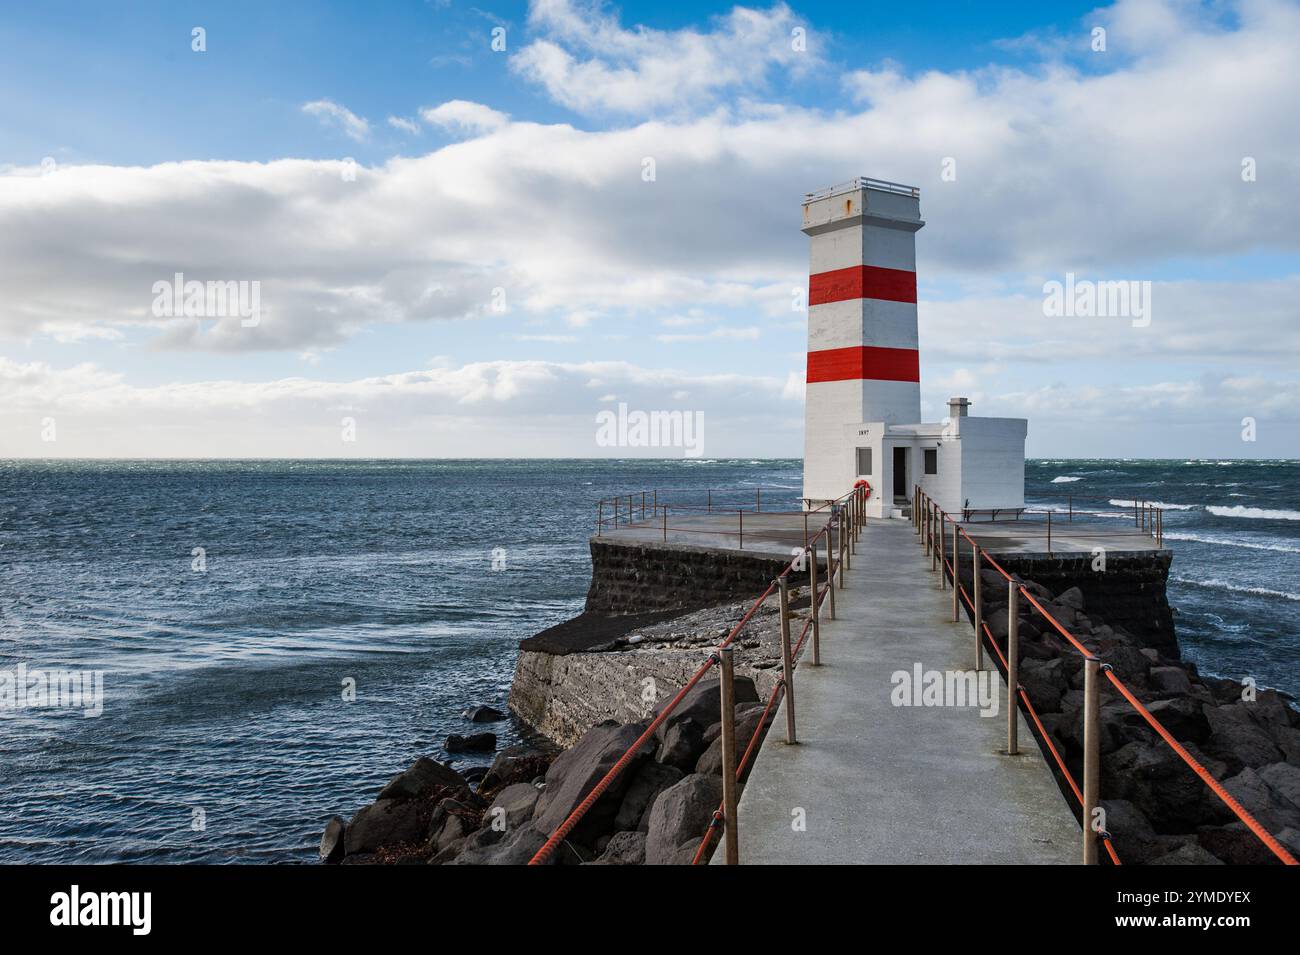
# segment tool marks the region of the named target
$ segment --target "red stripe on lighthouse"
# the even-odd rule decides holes
[[[808,352],[806,382],[811,383],[863,379],[888,381],[919,382],[919,352],[915,349],[894,348],[867,346],[854,346]]]
[[[809,306],[833,302],[864,298],[911,303],[917,302],[916,273],[912,271],[862,265],[814,274],[809,277]]]

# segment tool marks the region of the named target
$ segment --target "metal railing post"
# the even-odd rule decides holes
[[[1052,537],[1052,513],[1049,509],[1047,513],[1047,547],[1049,554],[1051,553]]]
[[[820,641],[819,606],[817,572],[818,561],[817,550],[817,540],[815,536],[810,543],[810,575],[811,603],[810,608],[813,643],[813,655],[812,666],[820,666]]]
[[[960,558],[959,524],[955,518],[952,523],[952,559],[951,563],[953,579],[952,584],[952,621],[956,623],[959,619],[960,595],[959,564]]]
[[[1008,581],[1008,603],[1007,674],[1008,702],[1007,751],[1009,755],[1018,755],[1018,674],[1019,588],[1015,581]]]
[[[845,582],[845,572],[851,568],[852,550],[852,533],[850,529],[851,521],[849,508],[844,508],[841,513],[840,528],[840,542],[839,546],[841,569],[839,583],[842,590]]]
[[[663,539],[666,543],[668,514],[668,509],[666,505],[663,509]]]
[[[738,865],[737,797],[735,716],[734,707],[734,671],[733,648],[729,646],[718,650],[721,661],[721,712],[722,766],[725,859],[726,865]]]
[[[936,536],[939,577],[942,592],[946,587],[945,566],[946,534],[944,513],[939,512],[936,517],[938,523]]]
[[[1100,661],[1094,657],[1087,657],[1085,662],[1084,713],[1084,750],[1082,824],[1083,832],[1083,865],[1096,865],[1098,856],[1097,833],[1094,828],[1094,817],[1099,799],[1100,737],[1099,715],[1100,695]]]
[[[972,557],[973,575],[972,592],[973,614],[973,627],[975,639],[975,650],[976,670],[983,670],[983,653],[981,628],[983,616],[982,599],[982,589],[980,559],[980,549],[977,543],[972,542]]]
[[[836,620],[836,574],[838,569],[835,561],[836,551],[832,543],[832,529],[834,525],[833,521],[827,525],[826,534],[826,546],[828,563],[827,572],[827,588],[829,619]]]
[[[792,650],[791,646],[789,588],[787,577],[781,576],[776,581],[778,587],[783,679],[785,698],[786,720],[786,744],[797,743]]]
[[[808,512],[806,508],[803,511],[803,529],[804,547],[806,551],[809,546],[808,527]]]
[[[706,490],[707,500],[707,512],[711,514],[711,489]]]
[[[739,544],[738,549],[743,549],[743,509],[738,511],[738,524]]]
[[[603,500],[598,502],[598,526],[597,537],[601,536],[603,532]]]
[[[1163,510],[1161,509],[1156,512],[1156,542],[1158,547],[1163,547]]]

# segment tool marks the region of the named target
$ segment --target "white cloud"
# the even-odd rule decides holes
[[[455,133],[474,136],[488,133],[501,128],[509,122],[509,116],[480,103],[463,100],[452,100],[432,108],[425,108],[420,111],[421,118],[430,125],[436,125]]]
[[[541,85],[554,100],[581,113],[644,114],[666,109],[676,112],[716,102],[722,94],[761,90],[773,69],[804,73],[816,63],[815,45],[807,42],[805,50],[795,50],[793,30],[806,26],[783,2],[763,11],[738,6],[716,20],[710,33],[689,29],[663,31],[640,26],[627,30],[599,0],[535,0],[530,9],[529,25],[542,36],[511,57],[511,68],[527,79]]]
[[[364,142],[369,138],[370,128],[368,121],[358,116],[343,106],[329,99],[322,99],[303,104],[302,111],[317,118],[325,125],[339,129],[348,137],[358,142]]]
[[[412,134],[418,134],[420,127],[415,121],[404,117],[394,116],[389,116],[386,121],[391,126],[396,129]]]

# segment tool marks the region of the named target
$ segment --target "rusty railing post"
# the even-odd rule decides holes
[[[783,575],[776,580],[778,589],[783,678],[785,697],[786,721],[786,744],[797,743],[792,648],[791,646],[789,588],[787,577]]]
[[[666,543],[668,514],[668,509],[666,505],[663,509],[663,539]]]
[[[736,748],[734,701],[734,672],[733,647],[720,647],[721,673],[720,687],[721,707],[722,772],[725,854],[726,865],[738,865],[738,854]]]
[[[597,537],[601,536],[603,532],[603,500],[598,502],[598,522]]]
[[[706,490],[707,498],[707,512],[711,514],[711,489]]]
[[[946,555],[946,540],[945,517],[941,510],[937,515],[938,527],[937,525],[936,541],[938,548],[937,553],[939,577],[942,592],[946,587],[945,567]]]
[[[817,572],[818,563],[817,546],[817,540],[815,536],[810,543],[810,592],[811,600],[810,610],[813,641],[813,655],[812,666],[820,666],[820,640],[819,607]]]
[[[1018,755],[1018,673],[1019,589],[1017,583],[1013,580],[1008,582],[1008,598],[1007,677],[1008,701],[1007,750],[1009,755]]]
[[[983,670],[983,654],[981,629],[983,617],[981,569],[980,562],[980,548],[972,539],[972,556],[973,578],[972,588],[973,618],[973,628],[975,639],[975,649],[976,671]]]
[[[842,590],[845,583],[845,572],[851,568],[852,552],[852,535],[850,509],[846,507],[842,509],[840,519],[840,541],[839,545],[841,569],[839,584]]]
[[[952,622],[958,622],[960,605],[960,569],[959,564],[960,558],[959,522],[954,518],[952,525],[952,558],[951,562],[953,579],[952,618]]]
[[[836,620],[836,576],[837,568],[835,560],[836,554],[832,542],[833,518],[832,522],[828,523],[826,529],[826,547],[828,564],[827,571],[827,587],[829,619]]]
[[[807,550],[809,546],[808,527],[808,511],[806,506],[803,511],[803,527],[804,549]]]
[[[1097,865],[1098,849],[1094,818],[1099,799],[1100,737],[1099,715],[1100,693],[1100,661],[1095,657],[1087,657],[1085,662],[1084,713],[1084,750],[1082,824],[1083,832],[1083,865]]]
[[[743,549],[743,509],[738,509],[738,528],[739,544],[738,549]]]
[[[1047,545],[1048,553],[1051,554],[1052,540],[1052,513],[1049,509],[1047,512]]]

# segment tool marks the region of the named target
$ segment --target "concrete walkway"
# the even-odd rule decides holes
[[[838,621],[828,621],[823,608],[821,667],[813,667],[807,645],[795,674],[798,745],[786,745],[784,703],[762,747],[739,804],[740,862],[746,864],[942,863],[1069,864],[1080,862],[1081,831],[1021,716],[1019,757],[1006,757],[1006,693],[996,669],[991,682],[998,699],[998,716],[985,719],[977,707],[892,705],[894,672],[967,670],[973,666],[974,640],[969,622],[951,623],[951,591],[941,591],[907,520],[873,520],[865,527],[845,590],[837,592]],[[792,825],[801,817],[807,825],[803,832]],[[724,856],[719,848],[711,860],[718,865]]]

